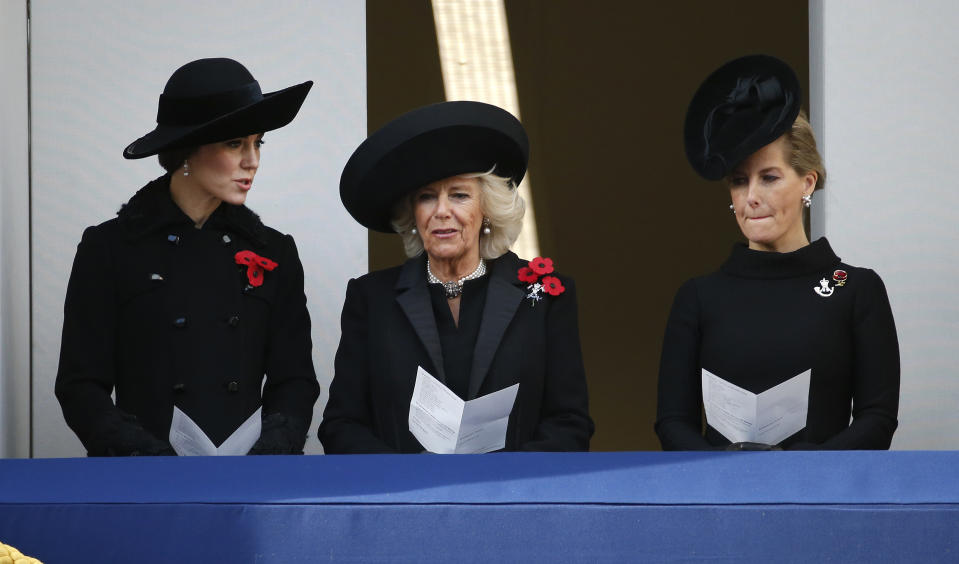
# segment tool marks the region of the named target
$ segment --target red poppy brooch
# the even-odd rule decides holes
[[[836,288],[844,286],[849,276],[845,270],[838,269],[833,272],[832,279],[834,286],[830,287],[827,278],[823,277],[820,281],[818,287],[814,287],[814,291],[821,297],[830,297],[834,292]]]
[[[235,253],[235,262],[239,265],[243,265],[247,266],[247,278],[250,285],[254,287],[258,287],[262,285],[264,280],[264,271],[272,271],[279,265],[275,261],[258,255],[252,251],[246,250]]]
[[[564,292],[565,288],[557,277],[553,276],[546,276],[554,271],[553,263],[552,259],[545,257],[538,257],[528,262],[528,265],[519,269],[518,274],[518,279],[523,282],[527,283],[529,292],[526,297],[530,299],[531,306],[535,306],[535,304],[543,298],[541,293],[545,293],[553,296],[557,296]]]

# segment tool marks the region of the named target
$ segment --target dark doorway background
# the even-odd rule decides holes
[[[692,172],[684,157],[681,131],[687,104],[700,80],[725,61],[749,53],[771,53],[792,65],[808,93],[808,10],[807,1],[659,2],[556,0],[506,0],[506,8],[522,120],[530,136],[532,189],[541,254],[552,257],[562,273],[577,280],[581,336],[589,386],[591,412],[597,426],[591,450],[659,450],[652,426],[655,418],[657,375],[663,329],[675,291],[684,280],[716,269],[740,235],[728,210],[729,194],[720,184],[704,182]],[[367,0],[368,126],[371,131],[409,109],[445,99],[431,6],[428,0]],[[397,236],[370,233],[370,269],[399,265],[405,258]]]

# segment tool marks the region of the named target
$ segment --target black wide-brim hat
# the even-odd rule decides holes
[[[709,75],[694,95],[687,112],[684,129],[685,147],[688,160],[699,175],[709,180],[718,180],[728,175],[732,169],[752,154],[775,140],[790,129],[799,113],[802,102],[802,90],[795,72],[783,61],[769,55],[750,55],[730,61]]]
[[[393,120],[369,136],[354,152],[345,166],[340,179],[340,197],[348,212],[362,225],[373,230],[389,233],[395,232],[390,223],[393,206],[398,200],[412,191],[432,182],[461,174],[490,171],[511,180],[514,186],[518,186],[525,174],[529,155],[528,137],[521,123],[510,113],[493,105],[471,101],[454,101],[430,105],[413,110]]]
[[[207,58],[190,62],[177,69],[169,79],[159,99],[156,128],[126,147],[122,155],[128,159],[140,159],[163,151],[195,146],[277,129],[290,123],[298,112],[313,83],[309,81],[274,92],[262,93],[260,85],[243,65],[234,60],[226,58]]]

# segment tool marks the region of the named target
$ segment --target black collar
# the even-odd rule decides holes
[[[834,254],[825,236],[804,247],[790,253],[781,253],[752,250],[742,243],[736,243],[730,256],[720,269],[723,273],[733,276],[745,278],[772,279],[789,278],[817,272],[833,267],[840,262],[840,258]]]
[[[120,224],[130,239],[139,239],[164,228],[174,225],[193,225],[193,221],[175,204],[170,193],[170,182],[171,174],[167,173],[143,186],[118,212]],[[204,228],[216,229],[239,232],[259,246],[265,246],[264,226],[256,214],[244,206],[221,203],[204,224]]]

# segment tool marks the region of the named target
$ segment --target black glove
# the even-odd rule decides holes
[[[263,419],[261,433],[259,438],[247,454],[254,455],[283,454],[302,454],[306,438],[306,428],[298,423],[295,419],[280,413],[273,413]]]
[[[155,437],[138,423],[136,416],[122,412],[118,412],[105,419],[95,432],[91,442],[92,447],[88,453],[89,456],[176,456],[176,453],[169,443]]]
[[[728,451],[781,451],[783,449],[777,445],[771,445],[762,443],[750,442],[737,442],[729,445],[724,449]]]

